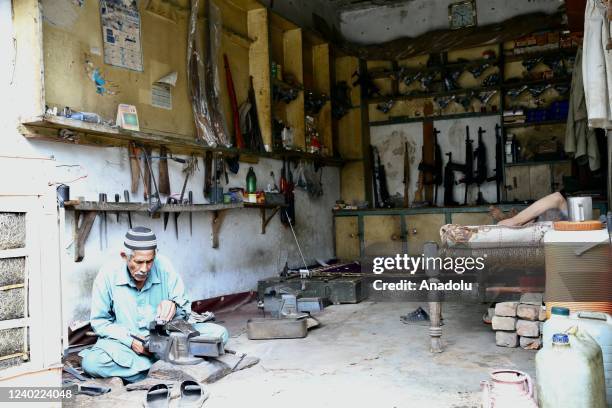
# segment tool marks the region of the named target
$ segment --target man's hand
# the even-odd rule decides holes
[[[132,350],[134,351],[138,354],[149,356],[152,354],[146,349],[141,341],[134,339],[133,340],[131,346]]]
[[[176,311],[176,304],[169,300],[164,300],[159,303],[157,310],[157,317],[162,320],[169,321],[173,319],[175,315]]]

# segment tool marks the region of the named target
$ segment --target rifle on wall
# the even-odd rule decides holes
[[[487,159],[486,146],[483,141],[482,135],[487,132],[479,126],[478,133],[478,142],[477,147],[475,151],[476,167],[475,182],[478,187],[478,194],[476,202],[477,205],[482,205],[487,204],[483,197],[480,187],[482,184],[488,181],[487,174]]]
[[[475,183],[474,172],[474,153],[472,147],[473,140],[469,139],[469,126],[466,126],[465,151],[466,160],[464,164],[454,163],[452,160],[452,153],[450,152],[445,154],[450,157],[445,168],[444,176],[445,196],[444,205],[448,206],[457,205],[457,204],[453,199],[452,189],[454,184],[465,183],[465,188],[464,201],[463,205],[467,205],[467,201],[468,189],[470,185]],[[458,182],[454,183],[454,170],[463,173],[463,177]]]
[[[418,191],[422,202],[422,185],[434,185],[434,197],[433,204],[437,205],[438,188],[443,182],[442,157],[441,150],[437,140],[437,135],[441,132],[435,128],[433,130],[434,155],[434,159],[433,163],[426,163],[424,158],[425,154],[424,145],[422,149],[422,159],[418,166],[419,174],[419,184],[421,184]],[[430,175],[429,180],[425,182],[425,176],[421,177],[422,172]],[[415,201],[420,201],[416,198],[415,196]]]
[[[387,184],[384,166],[381,162],[378,150],[375,146],[371,146],[371,153],[373,168],[373,178],[374,200],[374,204],[375,208],[391,208],[390,199]]]
[[[504,147],[500,130],[501,130],[501,126],[498,124],[495,125],[496,149],[496,153],[495,160],[496,162],[495,175],[486,179],[486,181],[495,181],[497,186],[497,203],[501,203],[501,191],[503,183],[503,163]]]
[[[404,161],[404,176],[403,180],[404,186],[404,199],[403,203],[405,208],[409,208],[409,197],[410,167],[410,161],[408,151],[408,144],[409,143],[405,142]],[[416,196],[415,199],[416,201]]]

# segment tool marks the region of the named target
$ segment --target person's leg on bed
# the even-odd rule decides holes
[[[561,193],[555,191],[555,193],[548,195],[537,201],[513,217],[499,221],[497,225],[508,226],[521,226],[535,219],[549,210],[554,209],[561,211],[561,213],[567,213],[568,208],[566,200]]]

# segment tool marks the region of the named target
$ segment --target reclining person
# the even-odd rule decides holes
[[[512,214],[510,217],[506,218],[502,211],[497,208],[492,206],[490,209],[491,216],[498,221],[497,225],[512,227],[522,226],[535,221],[556,221],[568,219],[568,208],[566,200],[560,192],[555,192],[538,200],[525,209],[516,214]]]
[[[155,234],[147,227],[135,227],[126,233],[124,243],[125,249],[120,252],[121,258],[101,267],[92,288],[90,320],[92,328],[99,337],[94,346],[81,352],[83,370],[94,377],[120,377],[129,382],[138,381],[145,378],[148,371],[155,359],[136,337],[142,338],[149,335],[148,324],[157,318],[166,321],[178,318],[186,319],[190,310],[190,302],[186,296],[183,281],[175,271],[167,258],[157,254],[157,243]],[[197,323],[192,326],[202,334],[221,337],[225,344],[230,336],[224,327],[211,323]]]

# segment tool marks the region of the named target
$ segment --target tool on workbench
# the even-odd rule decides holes
[[[193,211],[190,210],[189,213],[189,222],[190,234],[192,237],[192,227]],[[190,191],[188,193],[188,203],[190,206],[193,205],[193,193],[194,192]]]
[[[128,190],[124,190],[124,199],[126,203],[130,203],[130,199],[129,192]],[[129,211],[127,211],[128,220],[129,228],[132,229],[132,225],[131,212]]]
[[[114,196],[114,199],[115,203],[119,203],[120,201],[120,196],[117,192]],[[119,219],[120,213],[119,211],[116,211],[116,219],[117,223],[119,223]]]
[[[149,206],[148,211],[151,217],[154,215],[161,209],[162,205],[159,195],[159,192],[156,180],[154,175],[152,171],[151,162],[148,154],[145,149],[144,158],[149,176],[152,180],[153,186],[155,189],[155,193],[148,195]]]
[[[167,155],[167,150],[164,146],[160,147],[159,176],[159,191],[161,194],[170,195],[170,186],[168,166]]]
[[[107,214],[104,208],[100,208],[100,250],[103,250],[106,245],[107,247]],[[103,207],[103,204],[107,202],[107,197],[106,193],[99,193],[99,203],[100,207]]]

